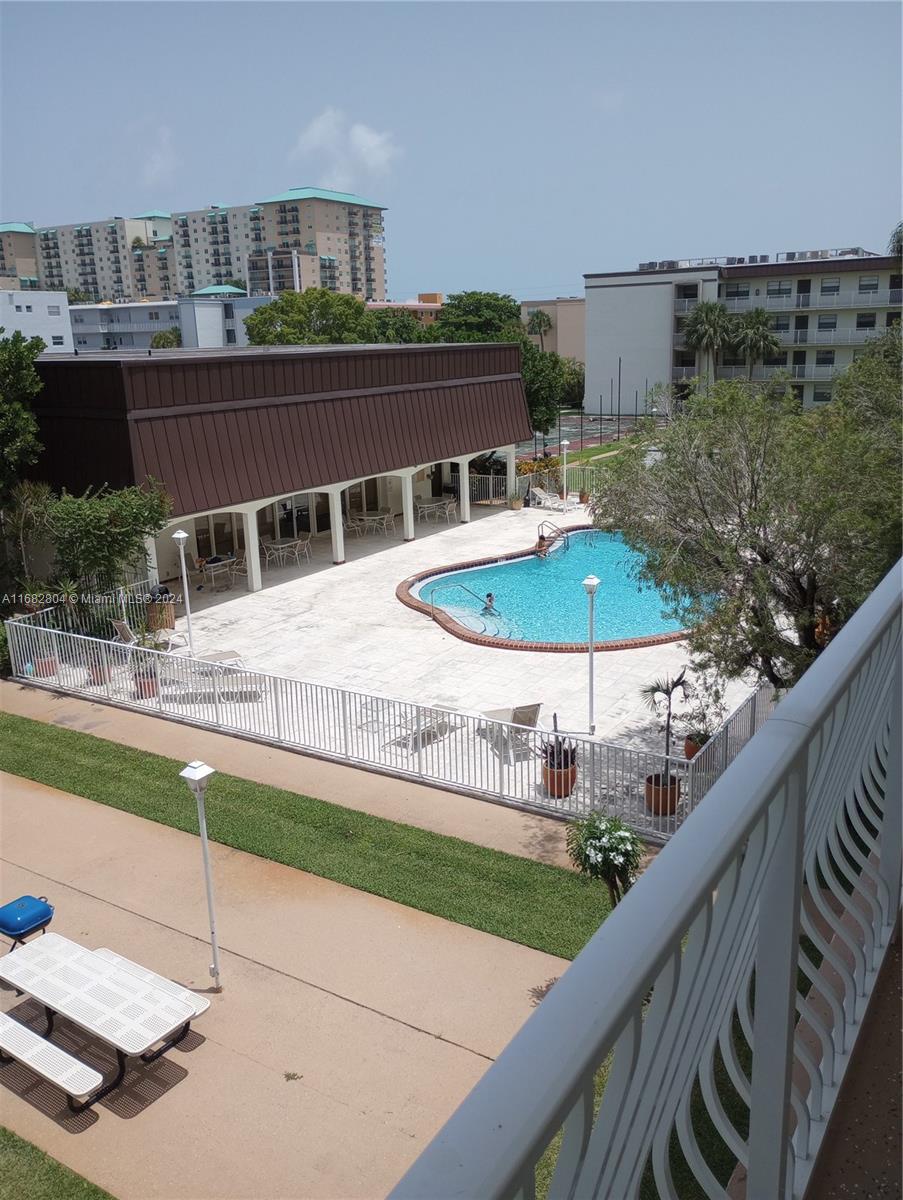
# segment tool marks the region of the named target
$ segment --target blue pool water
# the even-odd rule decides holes
[[[631,573],[641,558],[624,544],[619,533],[579,531],[569,534],[566,545],[559,541],[545,559],[535,555],[450,573],[424,581],[415,592],[426,604],[435,599],[435,604],[470,629],[511,640],[580,643],[588,641],[588,602],[581,581],[592,573],[601,580],[595,603],[595,641],[604,641],[678,632],[682,626],[664,614],[665,604],[657,589],[640,586]],[[482,614],[486,592],[494,593],[496,614]]]

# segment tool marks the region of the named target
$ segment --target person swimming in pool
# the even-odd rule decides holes
[[[538,537],[536,545],[534,549],[537,556],[543,558],[547,556],[548,552],[548,543],[545,535],[541,534]]]
[[[495,598],[493,592],[487,592],[485,599],[485,603],[481,615],[491,614],[495,614],[495,607],[494,609]]]

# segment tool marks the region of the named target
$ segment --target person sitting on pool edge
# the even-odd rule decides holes
[[[536,545],[534,548],[536,555],[543,558],[547,556],[548,552],[548,544],[545,535],[539,534]]]
[[[487,592],[485,599],[485,603],[481,615],[495,614],[494,603],[495,598],[493,592]]]

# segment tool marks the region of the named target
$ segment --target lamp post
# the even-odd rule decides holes
[[[590,575],[582,582],[587,595],[589,608],[588,615],[588,640],[589,648],[588,671],[588,728],[591,735],[595,734],[594,703],[594,615],[595,597],[600,581],[595,575]]]
[[[214,987],[217,992],[221,991],[219,955],[216,927],[213,890],[207,833],[204,797],[208,780],[216,770],[200,761],[192,761],[180,773],[180,777],[185,779],[196,800],[197,805],[199,829],[201,839],[212,954],[213,961],[209,968],[209,972],[214,981]]]
[[[180,557],[182,588],[187,626],[187,634],[190,653],[194,656],[194,648],[190,606],[189,588],[184,547],[189,535],[185,531],[180,529],[175,532],[172,536],[177,543]]]
[[[563,510],[566,514],[568,512],[567,489],[567,451],[570,444],[568,440],[562,440],[560,445],[563,455],[563,467],[562,471],[563,481],[563,490],[564,494],[563,503],[564,505]]]

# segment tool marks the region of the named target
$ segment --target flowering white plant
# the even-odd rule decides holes
[[[642,859],[643,847],[639,837],[619,819],[593,811],[586,818],[579,818],[569,824],[567,832],[567,849],[573,863],[581,872],[604,882],[608,889],[612,905],[616,905],[636,879]]]

